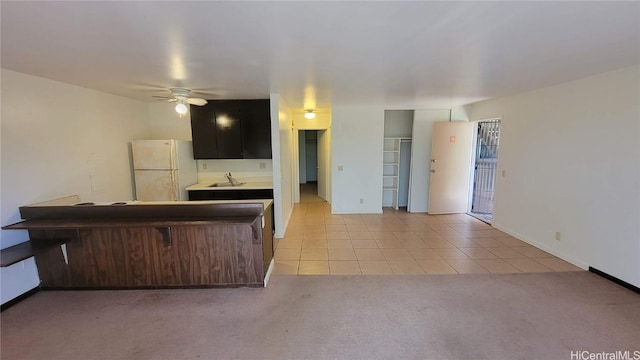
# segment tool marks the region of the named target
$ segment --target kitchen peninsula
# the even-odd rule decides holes
[[[102,203],[81,202],[77,195],[66,198],[20,207],[21,222],[3,227],[3,229],[28,230],[31,246],[41,281],[41,287],[45,289],[92,289],[245,286],[263,286],[268,279],[273,256],[272,219],[272,200],[138,202],[134,201]]]

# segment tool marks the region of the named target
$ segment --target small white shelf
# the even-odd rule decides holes
[[[401,144],[407,141],[411,141],[411,137],[385,137],[383,140],[383,157],[382,161],[383,165],[382,202],[383,207],[392,207],[397,210],[399,209],[400,181],[400,161],[401,155],[404,156],[406,154],[401,154]]]
[[[384,151],[392,152],[394,151],[399,152],[400,148],[399,138],[384,138]]]
[[[390,206],[397,210],[398,206],[399,179],[400,161],[400,149],[402,140],[406,140],[406,138],[384,138],[383,157],[383,183],[382,192],[383,198],[382,200],[383,206]]]

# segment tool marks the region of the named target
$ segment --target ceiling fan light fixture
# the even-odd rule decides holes
[[[178,100],[176,106],[175,105],[175,110],[181,117],[185,115],[187,113],[188,109],[187,105],[186,105],[184,100]]]
[[[305,112],[304,117],[307,119],[313,119],[317,116],[316,115],[314,111],[315,110],[306,110],[306,114]]]

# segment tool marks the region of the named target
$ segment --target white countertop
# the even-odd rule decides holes
[[[188,201],[136,201],[132,202],[132,205],[178,205],[176,206],[185,205],[212,204],[263,204],[264,209],[265,209],[274,202],[272,199],[250,199],[246,200],[210,200]]]
[[[94,202],[86,206],[122,206],[141,205],[145,206],[162,205],[174,205],[178,206],[187,205],[210,204],[255,204],[253,203],[263,204],[265,209],[274,202],[272,199],[249,199],[245,200],[214,200],[192,201],[140,201],[132,200],[126,201]],[[26,206],[79,206],[76,204],[83,203],[77,195],[66,197],[33,204]],[[114,205],[115,202],[119,205]]]
[[[186,187],[186,191],[209,190],[222,190],[220,191],[229,190],[252,190],[269,189],[273,189],[273,185],[272,182],[246,182],[244,185],[236,186],[210,187],[215,182],[208,182],[206,183],[200,183],[196,184]]]

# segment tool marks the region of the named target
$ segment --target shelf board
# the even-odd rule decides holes
[[[396,162],[385,162],[387,163],[383,163],[383,165],[388,166],[395,166],[400,165]]]
[[[383,177],[398,177],[398,175],[383,175]]]
[[[400,151],[398,150],[384,150],[384,152],[391,152],[396,153]]]
[[[399,190],[395,187],[383,187],[383,190],[392,190],[396,191]]]
[[[33,250],[29,241],[24,242],[1,250],[0,265],[2,267],[7,267],[14,264],[27,259],[33,256],[34,254]]]

